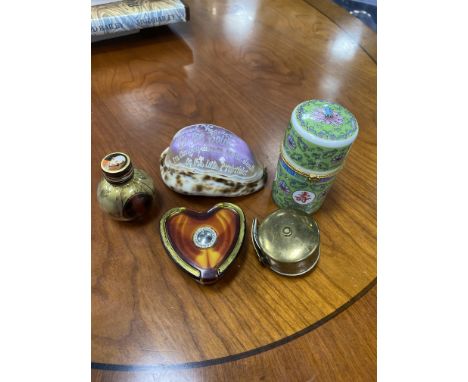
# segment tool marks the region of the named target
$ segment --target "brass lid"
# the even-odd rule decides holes
[[[252,229],[251,231],[253,244],[260,261],[264,265],[268,266],[274,271],[280,274],[288,276],[295,276],[303,274],[311,270],[317,264],[320,254],[320,237],[318,225],[311,216],[302,211],[293,209],[280,209],[270,214],[258,227],[257,219],[253,219]]]
[[[102,159],[101,164],[101,169],[106,180],[113,184],[119,184],[124,183],[133,177],[133,166],[130,157],[126,153],[120,152],[115,152],[108,154]]]

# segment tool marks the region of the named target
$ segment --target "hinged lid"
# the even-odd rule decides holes
[[[353,114],[341,105],[323,100],[309,100],[301,103],[294,108],[291,118],[291,122],[295,130],[305,139],[320,146],[336,148],[343,147],[351,145],[356,138],[359,130],[357,121]]]
[[[309,170],[303,167],[296,163],[292,160],[284,149],[283,145],[281,145],[280,154],[280,161],[284,162],[288,168],[284,168],[292,175],[296,173],[312,181],[317,180],[324,179],[328,179],[332,177],[337,175],[343,167],[343,164],[337,168],[327,171],[319,171]]]
[[[274,271],[280,274],[288,276],[295,276],[303,274],[311,270],[317,264],[320,254],[320,236],[318,226],[314,219],[303,211],[292,209],[280,209],[271,214],[258,226],[257,219],[253,219],[252,230],[252,241],[260,262],[264,265],[268,266]]]

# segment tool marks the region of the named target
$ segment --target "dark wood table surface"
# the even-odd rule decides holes
[[[191,10],[191,22],[145,30],[140,34],[93,44],[92,49],[92,377],[95,381],[213,380],[316,381],[372,381],[376,378],[376,37],[374,33],[339,7],[325,0],[245,0],[241,1],[187,0]],[[229,199],[244,209],[249,230],[253,218],[263,219],[277,208],[270,196],[281,140],[292,110],[301,101],[313,98],[328,99],[342,104],[354,113],[360,123],[360,134],[324,205],[314,216],[321,229],[321,259],[315,271],[298,278],[281,277],[260,266],[248,238],[238,259],[225,277],[213,286],[200,286],[177,269],[164,251],[159,237],[158,226],[160,216],[171,207],[182,206],[204,210],[225,199],[178,195],[164,186],[159,173],[159,157],[179,128],[196,123],[214,123],[235,132],[251,146],[259,161],[267,166],[269,179],[264,189],[252,195]],[[101,176],[99,166],[101,157],[112,151],[124,151],[130,155],[135,166],[146,170],[154,179],[158,197],[157,204],[150,216],[141,222],[124,223],[111,220],[98,208],[95,191]]]

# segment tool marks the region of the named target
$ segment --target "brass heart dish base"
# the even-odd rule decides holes
[[[160,233],[163,244],[168,254],[179,267],[201,284],[211,284],[217,281],[226,271],[238,255],[245,237],[245,217],[241,208],[231,203],[224,202],[217,204],[207,211],[199,212],[182,207],[173,208],[164,214],[160,222]]]

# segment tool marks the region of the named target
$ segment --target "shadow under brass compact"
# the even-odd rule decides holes
[[[259,226],[256,217],[253,221],[251,233],[252,237],[252,241],[260,262],[265,266],[267,266],[276,273],[287,276],[298,276],[306,273],[315,267],[320,257],[320,235],[318,226],[314,219],[309,215],[302,211],[293,209],[280,209],[270,214]]]

